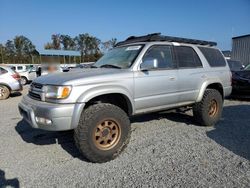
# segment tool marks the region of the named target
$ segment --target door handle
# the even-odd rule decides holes
[[[175,77],[170,77],[169,80],[173,81],[174,79],[175,81]]]

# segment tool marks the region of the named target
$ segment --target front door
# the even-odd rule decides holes
[[[152,68],[148,70],[140,70],[134,73],[134,78],[135,82],[134,87],[135,87],[134,92],[136,113],[141,113],[145,111],[151,111],[170,106],[178,101],[178,85],[177,87],[178,78],[177,76],[178,72],[175,64],[172,57],[172,46],[168,45],[154,45],[149,48],[142,59],[141,68],[143,63],[144,63],[150,59],[157,62],[157,67]]]

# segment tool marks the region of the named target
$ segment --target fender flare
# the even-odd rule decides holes
[[[202,99],[206,89],[210,84],[219,84],[223,87],[222,83],[221,83],[220,79],[213,78],[213,79],[208,80],[204,82],[203,83],[200,88],[200,90],[197,97],[196,102],[200,102]]]
[[[79,98],[77,100],[78,103],[86,103],[92,99],[99,96],[109,94],[120,94],[124,96],[129,104],[131,108],[131,112],[133,115],[135,108],[135,107],[132,95],[125,87],[119,86],[110,86],[104,85],[106,86],[97,86],[87,90],[81,94]]]

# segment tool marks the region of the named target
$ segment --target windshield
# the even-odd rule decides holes
[[[246,66],[244,70],[250,70],[250,64]]]
[[[228,60],[228,64],[231,70],[233,71],[237,71],[242,70],[243,66],[242,65],[239,61],[236,61]]]
[[[118,68],[129,68],[132,64],[135,59],[141,50],[142,49],[142,45],[135,45],[131,46],[119,47],[113,49],[108,52],[93,65],[97,67]]]

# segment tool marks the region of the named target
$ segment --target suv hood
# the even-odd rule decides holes
[[[89,69],[82,69],[74,70],[67,72],[54,73],[39,77],[34,80],[35,83],[39,83],[45,85],[79,85],[83,84],[87,82],[90,83],[99,81],[100,82],[104,81],[105,77],[106,79],[115,80],[114,75],[119,74],[121,78],[121,73],[131,73],[131,71],[127,69],[123,69],[103,68],[91,68]],[[102,77],[100,78],[98,80],[98,77]]]

